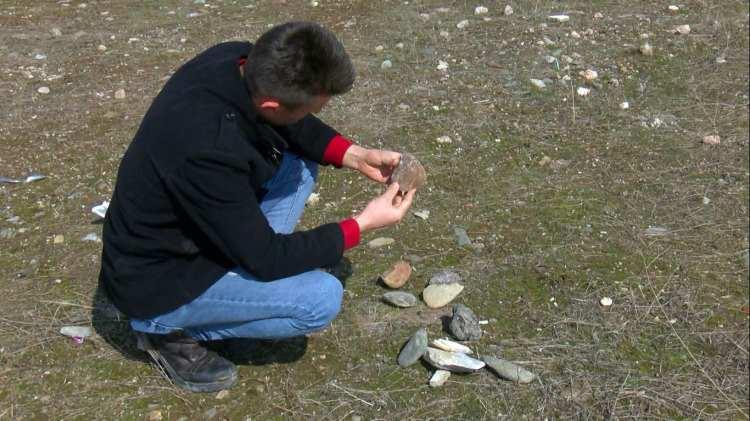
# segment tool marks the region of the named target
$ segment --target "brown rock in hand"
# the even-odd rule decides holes
[[[426,171],[419,161],[412,155],[408,153],[402,153],[399,165],[394,171],[390,179],[390,183],[397,182],[399,185],[399,191],[406,192],[420,188],[426,181]]]
[[[402,287],[407,281],[411,275],[412,269],[409,263],[405,261],[398,261],[391,270],[381,276],[381,278],[386,285],[391,288],[397,289]]]

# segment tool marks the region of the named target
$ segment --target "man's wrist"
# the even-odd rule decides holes
[[[356,144],[352,144],[346,151],[343,157],[342,162],[342,166],[346,168],[353,169],[358,169],[359,165],[363,158],[366,151],[366,149]]]

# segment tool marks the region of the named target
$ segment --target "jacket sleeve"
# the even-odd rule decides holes
[[[332,223],[323,225],[311,230],[289,234],[278,234],[273,231],[261,210],[249,181],[249,168],[247,163],[225,152],[209,151],[192,157],[165,178],[168,188],[187,223],[193,226],[201,235],[205,246],[214,248],[229,261],[264,280],[272,280],[300,273],[337,262],[341,257],[344,250],[344,236],[340,224]]]
[[[292,150],[304,157],[323,165],[332,164],[338,164],[335,162],[329,162],[325,160],[325,153],[331,141],[339,135],[337,131],[332,128],[312,114],[308,114],[305,118],[294,124],[286,127],[281,131],[282,135],[289,144]]]

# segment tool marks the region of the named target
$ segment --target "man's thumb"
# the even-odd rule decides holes
[[[392,199],[398,194],[399,190],[399,184],[396,182],[392,182],[388,187],[385,193],[386,196]]]

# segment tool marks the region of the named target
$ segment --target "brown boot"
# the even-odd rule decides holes
[[[237,381],[237,371],[234,364],[214,352],[207,349],[194,339],[180,332],[176,332],[165,335],[149,334],[135,331],[139,349],[147,352],[160,368],[174,384],[192,392],[214,392],[231,387]]]

